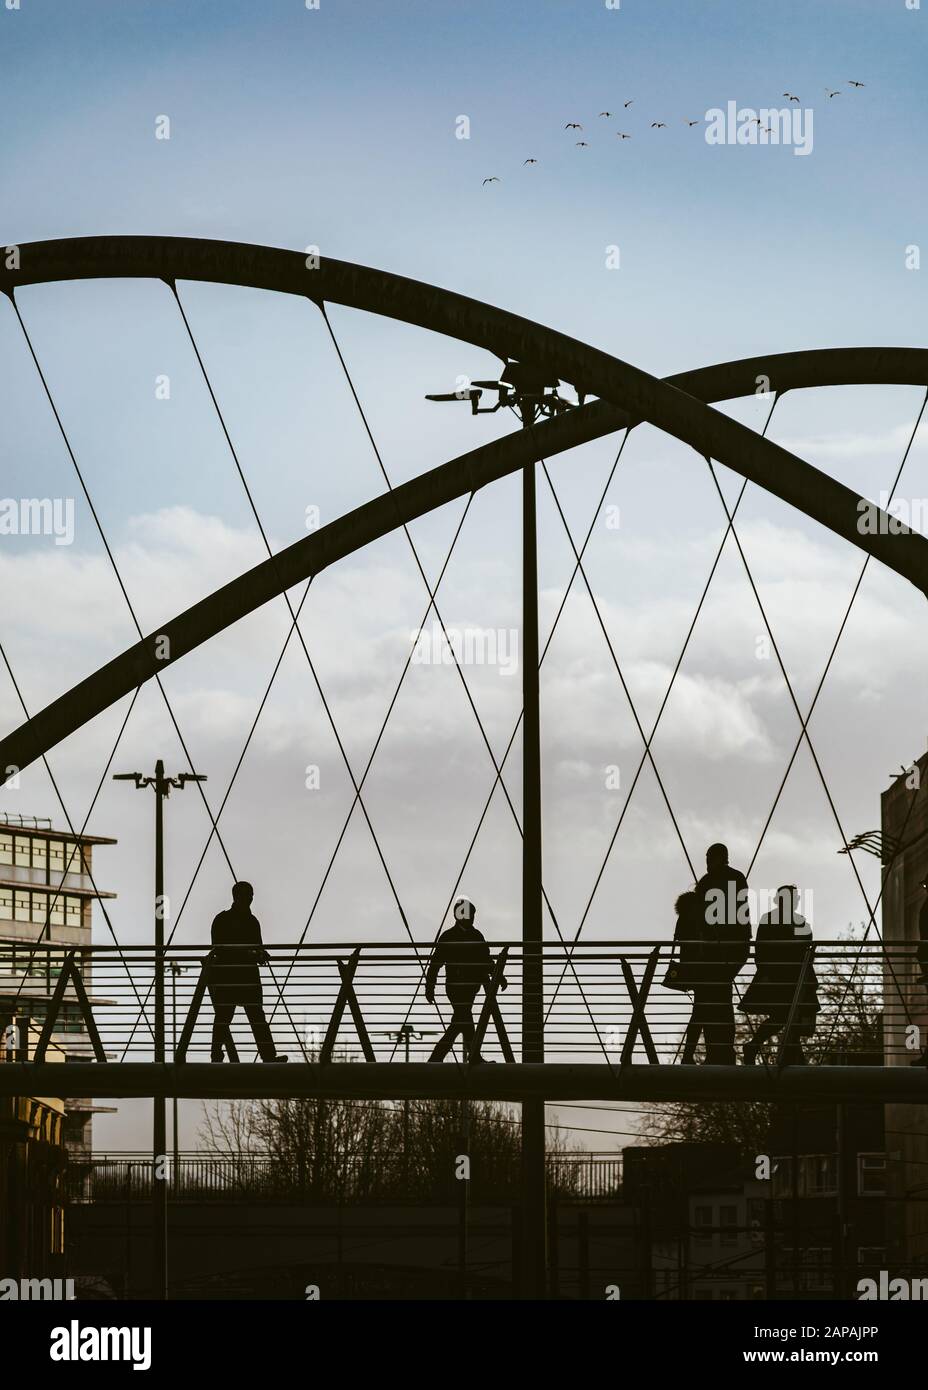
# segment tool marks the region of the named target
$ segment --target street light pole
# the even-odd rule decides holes
[[[540,649],[539,638],[535,464],[531,461],[523,466],[522,517],[522,571],[523,593],[522,651],[523,719],[523,812],[522,891],[523,930],[522,1063],[543,1063],[544,1052],[541,774],[539,676]],[[545,1101],[526,1096],[522,1103],[522,1192],[519,1282],[522,1299],[543,1299],[547,1294]],[[474,415],[510,408],[519,416],[523,429],[530,429],[539,417],[551,417],[576,407],[559,394],[560,381],[526,363],[508,361],[498,381],[475,381],[455,392],[426,396],[435,401],[468,401]],[[496,403],[488,407],[480,404],[485,392],[495,393]],[[576,405],[583,405],[586,394],[578,389]]]
[[[539,640],[536,495],[534,462],[523,466],[522,509],[522,562],[523,822],[522,863],[523,956],[522,1006],[522,1063],[541,1063],[544,1059],[543,1018],[541,762],[540,743]],[[526,1097],[522,1103],[522,1146],[521,1295],[523,1299],[543,1299],[546,1294],[546,1219],[545,1100]],[[533,427],[537,406],[535,395],[523,394],[518,404],[523,429]]]
[[[407,1021],[397,1030],[384,1030],[384,1034],[404,1044],[404,1060],[407,1065],[410,1061],[410,1044],[413,1039],[420,1039],[429,1035],[429,1030],[418,1030]],[[404,1191],[408,1192],[409,1168],[409,1141],[410,1103],[407,1097],[403,1102],[403,1177]]]
[[[205,774],[183,773],[173,778],[165,776],[163,760],[157,759],[154,777],[138,773],[114,774],[113,780],[133,781],[137,789],[151,787],[155,793],[154,940],[154,1062],[161,1065],[165,1064],[165,951],[164,928],[165,905],[163,859],[163,802],[173,788],[183,789],[188,781],[207,781]],[[152,1177],[153,1259],[152,1284],[154,1297],[162,1301],[168,1298],[167,1178],[164,1168],[166,1161],[166,1100],[163,1094],[153,1098],[153,1142]],[[175,1108],[175,1146],[176,1142],[176,1112]]]
[[[175,1089],[172,1099],[173,1172],[173,1184],[175,1200],[179,1191],[179,1146],[178,1123],[178,1097]],[[177,1039],[177,978],[185,969],[175,960],[170,960],[169,965],[172,975],[172,1055],[176,1053]]]

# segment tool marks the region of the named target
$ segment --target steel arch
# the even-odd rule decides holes
[[[504,356],[527,358],[549,367],[561,378],[604,399],[473,450],[374,499],[287,548],[220,588],[96,671],[0,741],[0,766],[23,768],[130,691],[203,642],[295,584],[414,518],[533,462],[646,419],[759,484],[873,555],[928,593],[928,541],[913,531],[862,536],[857,529],[859,497],[844,485],[705,404],[754,393],[760,376],[778,393],[801,387],[864,383],[925,385],[928,380],[928,350],[895,348],[819,350],[746,359],[686,372],[662,381],[601,352],[501,310],[397,276],[326,259],[310,271],[299,253],[226,243],[167,238],[84,238],[71,241],[37,243],[18,248],[19,268],[0,270],[0,288],[11,296],[19,286],[81,278],[193,278],[299,294],[320,303],[327,300],[386,315],[464,339]],[[155,641],[167,637],[170,659],[158,658]]]
[[[743,475],[873,555],[928,593],[928,540],[911,531],[862,536],[858,528],[860,498],[848,488],[743,425],[706,406],[671,381],[663,381],[615,357],[527,319],[443,289],[369,267],[272,248],[184,238],[144,237],[103,237],[40,242],[18,246],[0,273],[0,289],[8,294],[25,285],[86,278],[160,278],[172,284],[179,279],[196,279],[296,294],[320,304],[329,302],[372,312],[469,342],[501,356],[534,362],[575,387],[628,411],[637,420],[646,420]]]

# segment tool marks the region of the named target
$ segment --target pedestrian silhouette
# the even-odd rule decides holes
[[[664,987],[684,991],[701,991],[706,981],[706,969],[703,959],[704,928],[702,900],[696,890],[689,890],[678,897],[675,904],[677,917],[674,934],[674,952],[663,981]],[[686,1030],[681,1064],[695,1063],[696,1048],[705,1026],[705,1018],[698,1016],[694,1001],[694,1009]]]
[[[744,1048],[745,1064],[755,1063],[761,1047],[779,1033],[783,1034],[783,1063],[802,1066],[806,1061],[800,1039],[814,1034],[819,1010],[818,982],[807,954],[812,941],[812,927],[798,910],[798,894],[794,885],[785,885],[778,888],[776,906],[762,917],[758,925],[755,947],[756,972],[739,1006],[742,1012],[767,1016]]]
[[[237,1006],[244,1008],[263,1062],[287,1062],[287,1056],[277,1055],[270,1028],[263,1010],[260,965],[270,963],[262,941],[260,924],[251,911],[254,891],[250,883],[242,881],[234,884],[232,891],[232,906],[215,916],[211,930],[212,947],[205,964],[208,988],[214,1009],[211,1052],[211,1062],[223,1062],[223,1047],[231,1038],[231,1022]]]
[[[734,979],[750,954],[751,932],[748,886],[744,874],[729,865],[727,846],[718,842],[710,846],[706,854],[707,871],[696,885],[703,936],[701,970],[702,978],[694,989],[694,1005],[691,1025],[699,1025],[706,1036],[706,1064],[735,1065],[735,1025],[732,995]]]
[[[477,993],[489,985],[493,967],[493,960],[486,940],[474,925],[476,907],[467,897],[459,897],[454,905],[455,924],[439,936],[426,972],[425,997],[429,1003],[434,1003],[435,990],[440,970],[445,970],[445,991],[453,1011],[450,1024],[432,1052],[429,1062],[440,1062],[452,1048],[458,1035],[462,1037],[465,1062],[480,1063],[486,1061],[478,1052],[470,1055],[476,1032],[472,1011]],[[508,986],[505,978],[500,978],[500,989]]]

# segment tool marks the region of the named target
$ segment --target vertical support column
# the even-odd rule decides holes
[[[847,1219],[847,1173],[845,1160],[846,1138],[845,1105],[839,1102],[836,1106],[836,1163],[837,1205],[833,1243],[833,1263],[834,1267],[833,1288],[833,1298],[843,1299],[847,1296],[845,1290],[847,1282],[845,1274]]]
[[[166,790],[163,761],[158,759],[155,771],[155,889],[154,918],[155,958],[154,1003],[155,1009],[154,1032],[154,1058],[156,1065],[165,1063],[165,981],[163,842],[163,800]],[[166,1162],[166,1099],[163,1093],[153,1098],[153,1164],[152,1175],[153,1297],[162,1300],[167,1300],[167,1178],[163,1168]]]
[[[538,582],[537,561],[535,466],[532,462],[523,468],[523,625],[522,642],[523,702],[523,849],[522,878],[523,940],[522,1063],[540,1063],[544,1061],[543,1018],[541,765],[540,750]],[[520,1294],[523,1299],[544,1299],[546,1292],[545,1140],[545,1100],[532,1097],[522,1101],[522,1201]],[[534,420],[534,406],[526,401],[522,407],[523,428],[530,428]]]

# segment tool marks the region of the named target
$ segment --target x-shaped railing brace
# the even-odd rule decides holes
[[[46,1052],[64,999],[68,982],[72,982],[81,1015],[92,1044],[95,1060],[101,1063],[106,1063],[106,1056],[82,978],[75,960],[76,951],[71,950],[66,956],[53,994],[47,1010],[40,1036],[35,1048],[33,1060],[40,1063],[45,1061]]]
[[[650,1064],[659,1065],[659,1058],[645,1016],[646,1003],[657,966],[661,949],[658,945],[648,956],[640,991],[637,986],[631,965],[625,957],[619,957],[626,986],[633,1009],[632,1016],[621,1054],[620,1065],[623,1069],[632,1061],[636,1040],[640,1034]]]
[[[786,1026],[781,1032],[777,1052],[777,1065],[778,1073],[786,1064],[785,1060],[787,1047],[792,1042],[792,1032],[794,1020],[807,973],[812,964],[815,948],[815,944],[810,944],[805,952],[801,969],[791,1003]]]
[[[200,973],[195,986],[190,1007],[174,1052],[174,1061],[179,1064],[186,1063],[186,1056],[207,988],[207,964],[203,962],[200,969]],[[223,1041],[231,1062],[237,1063],[239,1058],[232,1034],[231,1026],[226,1026]],[[215,970],[216,966],[211,963],[209,968]]]
[[[476,1029],[471,1051],[471,1056],[479,1056],[491,1017],[495,1026],[505,1062],[512,1063],[516,1061],[497,1000],[497,993],[503,977],[509,948],[505,946],[497,958],[490,980],[485,987],[484,998]]]
[[[320,1064],[327,1064],[331,1062],[339,1029],[346,1005],[350,1010],[360,1044],[366,1061],[375,1062],[376,1058],[361,1011],[354,987],[353,981],[360,957],[360,946],[351,955],[347,962],[340,959],[336,961],[341,980],[341,986],[328,1026],[320,1056]]]

